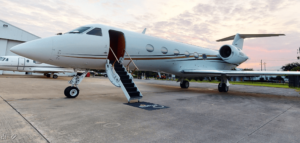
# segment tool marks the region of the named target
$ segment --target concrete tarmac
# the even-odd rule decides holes
[[[0,76],[0,143],[31,143],[50,142],[59,143],[82,142],[86,143],[101,142],[173,142],[238,143],[263,142],[278,143],[285,142],[296,143],[300,142],[300,102],[299,93],[292,89],[272,88],[235,85],[231,85],[229,93],[218,93],[216,84],[206,83],[190,83],[190,89],[181,89],[178,82],[170,81],[144,80],[134,80],[143,95],[143,101],[164,105],[171,108],[151,111],[144,110],[123,104],[128,103],[121,89],[113,86],[107,78],[85,78],[80,85],[80,95],[74,99],[66,99],[63,93],[64,89],[69,86],[68,81],[72,77],[60,77],[56,79],[50,79],[39,76]]]

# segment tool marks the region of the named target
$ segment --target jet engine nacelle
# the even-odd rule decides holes
[[[247,60],[248,58],[249,57],[245,55],[242,51],[242,50],[232,45],[224,45],[220,48],[219,53],[220,57],[226,62],[233,64],[239,64]]]

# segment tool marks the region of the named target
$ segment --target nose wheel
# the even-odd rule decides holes
[[[67,98],[76,98],[79,94],[79,89],[76,87],[75,87],[70,86],[66,88],[64,92],[64,93]]]
[[[224,83],[219,83],[218,88],[219,92],[228,92],[229,90],[229,86],[228,86]]]
[[[66,96],[68,98],[76,98],[79,94],[79,90],[78,86],[84,78],[88,72],[88,70],[85,71],[85,72],[79,75],[74,75],[72,79],[69,82],[69,84],[73,85],[68,87],[64,90],[65,97]]]

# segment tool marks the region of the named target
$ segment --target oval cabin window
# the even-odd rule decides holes
[[[148,44],[146,47],[146,50],[149,52],[153,52],[154,51],[154,47],[152,45]]]
[[[175,49],[174,51],[174,55],[179,55],[180,54],[179,50]]]
[[[186,58],[187,57],[191,56],[190,55],[190,54],[187,50],[185,53]]]
[[[199,55],[196,51],[194,54],[195,59],[198,59],[199,57]]]
[[[205,54],[202,55],[203,60],[206,60],[207,59],[207,55]]]
[[[166,47],[162,47],[161,51],[163,54],[167,54],[168,53],[168,49]]]

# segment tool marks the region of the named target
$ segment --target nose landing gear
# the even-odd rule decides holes
[[[79,94],[79,89],[76,87],[70,86],[66,88],[64,92],[65,96],[68,98],[76,98]]]
[[[88,72],[88,70],[86,70],[86,71],[79,76],[80,75],[74,75],[72,79],[72,80],[69,81],[69,84],[72,84],[72,86],[67,87],[64,91],[65,96],[68,98],[76,98],[79,94],[79,90],[78,86],[84,78]]]

